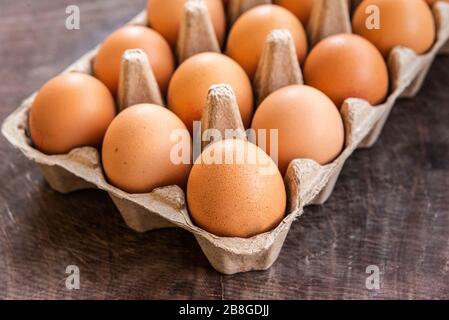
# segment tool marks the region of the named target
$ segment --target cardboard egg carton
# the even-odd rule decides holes
[[[341,112],[346,132],[345,148],[339,157],[330,164],[322,166],[311,160],[302,159],[294,160],[290,165],[284,178],[288,197],[288,207],[285,218],[274,230],[247,239],[218,237],[196,226],[192,221],[187,210],[184,191],[176,186],[161,187],[145,194],[129,194],[109,184],[104,176],[98,150],[90,147],[77,148],[65,155],[45,155],[33,147],[28,132],[28,113],[36,94],[26,99],[19,108],[6,119],[2,128],[3,135],[28,158],[39,165],[45,178],[53,189],[62,193],[69,193],[81,189],[97,188],[108,192],[128,226],[138,232],[170,227],[179,227],[189,231],[195,236],[202,250],[214,268],[225,274],[268,269],[277,258],[293,221],[301,215],[306,205],[324,202],[330,195],[346,160],[358,147],[368,147],[375,143],[396,100],[403,95],[410,96],[417,92],[433,59],[449,38],[449,5],[440,3],[433,8],[438,28],[438,38],[433,47],[426,55],[417,56],[411,49],[396,47],[389,57],[388,63],[391,79],[391,93],[383,105],[373,106],[363,100],[350,98],[342,105]],[[278,88],[288,85],[302,83],[302,77],[291,36],[286,30],[274,30],[268,37],[254,82],[255,95],[259,101]],[[163,101],[146,57],[141,50],[129,50],[123,57],[118,97],[119,109],[141,102],[163,103]],[[200,0],[191,0],[186,7],[178,43],[177,55],[180,62],[196,53],[206,51],[220,51],[214,39],[212,27],[204,5]],[[231,90],[224,85],[211,87],[202,121],[205,128],[213,127],[218,129],[241,127],[237,105]],[[322,18],[312,20],[308,30],[312,41],[329,35],[336,30],[350,32],[346,23],[342,23],[341,19],[349,19],[349,10],[347,0],[338,0],[326,2],[318,0],[315,15]],[[77,71],[92,74],[92,62],[97,52],[97,47],[63,72]],[[141,12],[130,24],[146,25],[145,12]],[[231,0],[230,5],[235,1],[243,9],[242,3],[246,1]],[[256,0],[245,0],[254,5]]]

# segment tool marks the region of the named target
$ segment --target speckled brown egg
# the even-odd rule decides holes
[[[191,166],[190,157],[183,163],[171,153],[179,142],[175,137],[181,132],[188,139],[183,141],[184,152],[190,152],[191,145],[190,136],[182,121],[166,108],[150,104],[140,104],[128,108],[121,112],[113,121],[105,134],[102,152],[102,162],[105,173],[110,183],[123,190],[130,193],[142,193],[149,192],[158,187],[174,185],[185,187]]]
[[[354,14],[352,22],[354,32],[364,37],[374,44],[381,52],[386,57],[395,46],[404,46],[415,50],[418,54],[422,54],[428,51],[434,43],[436,32],[435,24],[431,10],[424,0],[364,0],[357,8]],[[366,13],[369,6],[375,6],[379,8],[380,28],[367,28],[366,20],[372,13]]]
[[[32,105],[29,115],[29,129],[34,146],[41,151],[48,154],[61,154],[66,153],[75,148],[85,146],[100,147],[104,135],[116,112],[113,97],[105,85],[90,75],[79,73],[69,73],[55,77],[46,83],[39,91]]]
[[[147,11],[147,17],[150,26],[161,34],[169,43],[175,49],[179,30],[183,14],[184,6],[187,0],[148,0]],[[217,38],[220,44],[224,43],[226,27],[226,19],[223,4],[221,0],[205,0]]]
[[[192,132],[193,121],[201,119],[202,114],[206,101],[209,88],[213,85],[218,84],[226,84],[230,85],[235,93],[245,127],[249,127],[253,111],[253,96],[251,84],[245,72],[235,61],[224,55],[216,53],[201,53],[190,58],[180,65],[173,76],[170,83],[168,93],[168,103],[169,107],[185,124]]]
[[[286,203],[286,193],[282,177],[275,164],[268,155],[254,144],[240,140],[222,140],[211,145],[204,150],[200,158],[195,162],[188,180],[187,195],[188,205],[192,219],[198,226],[217,236],[247,238],[273,229],[281,222],[285,215]],[[257,161],[251,161],[251,155],[257,157]],[[217,160],[213,161],[208,158],[212,157]],[[225,158],[233,160],[226,162]],[[241,161],[237,160],[241,157]]]
[[[253,119],[252,128],[257,132],[261,129],[266,130],[266,143],[261,144],[263,140],[258,136],[258,145],[272,156],[277,154],[280,173],[285,174],[290,163],[293,159],[310,159],[324,165],[332,161],[341,153],[344,142],[344,125],[338,109],[328,97],[317,89],[308,86],[298,85],[293,85],[281,89],[268,96],[258,108]],[[270,139],[270,130],[277,130],[278,138],[278,146],[277,151],[272,149],[276,146]]]
[[[230,32],[227,45],[226,53],[243,67],[251,79],[252,79],[257,69],[268,34],[275,29],[287,29],[292,35],[296,48],[298,61],[302,63],[304,61],[308,48],[306,35],[303,26],[293,13],[282,7],[275,5],[260,5],[250,10],[240,16],[233,26]]]
[[[304,68],[304,73],[305,83],[318,89],[325,93],[339,108],[346,99],[351,97],[364,99],[374,105],[381,103],[386,97],[389,87],[389,78],[387,66],[381,54],[370,42],[359,36],[351,34],[339,34],[324,39],[315,46],[307,58]]]
[[[165,94],[167,89],[170,78],[175,68],[174,57],[170,47],[163,37],[155,31],[143,26],[126,26],[112,33],[102,44],[94,61],[94,75],[103,82],[111,91],[115,95],[117,91],[121,66],[121,62],[122,56],[127,49],[142,49],[146,53],[158,84],[163,94]]]

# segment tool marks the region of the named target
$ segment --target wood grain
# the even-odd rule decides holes
[[[307,208],[303,217],[293,225],[278,260],[270,270],[222,277],[210,267],[190,233],[174,229],[137,234],[127,228],[107,195],[99,191],[85,191],[67,195],[57,194],[47,186],[36,166],[0,138],[0,298],[65,299],[155,299],[159,298],[194,299],[270,299],[384,299],[389,298],[412,299],[449,298],[449,116],[449,57],[438,57],[420,94],[414,99],[400,101],[395,108],[378,144],[370,150],[356,152],[348,162],[329,202],[323,206]],[[103,39],[107,34],[127,21],[144,7],[144,0],[66,0],[60,1],[0,0],[0,120],[15,109],[23,98]],[[74,3],[81,7],[81,30],[67,31],[64,27],[65,7]],[[65,288],[65,267],[72,264],[79,265],[81,273],[81,290],[70,291]],[[381,272],[381,290],[373,291],[365,289],[366,268],[370,264],[379,265]]]

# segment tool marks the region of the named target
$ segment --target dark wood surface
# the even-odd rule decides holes
[[[238,299],[303,299],[322,298],[326,299],[449,298],[449,57],[438,57],[420,94],[414,100],[402,100],[397,104],[377,145],[369,150],[356,152],[347,163],[333,195],[326,205],[307,208],[303,217],[294,223],[278,260],[270,270],[227,276],[220,275],[211,268],[192,235],[182,230],[172,229],[137,234],[127,228],[108,196],[100,191],[84,191],[64,196],[52,191],[44,181],[37,167],[9,145],[4,138],[0,138],[0,298],[65,299],[131,299],[175,298]],[[21,100],[128,20],[144,7],[144,0],[38,0],[0,0],[0,117],[1,121],[18,106]],[[81,31],[67,31],[64,27],[66,5],[75,3],[81,6]],[[65,288],[66,265],[78,265],[81,273],[81,290],[70,291]],[[381,289],[372,291],[365,288],[367,265],[378,265],[381,271]]]

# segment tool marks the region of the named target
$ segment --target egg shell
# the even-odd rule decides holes
[[[172,78],[169,86],[168,95],[168,103],[169,107],[186,125],[192,133],[193,121],[201,119],[202,114],[206,101],[209,89],[212,85],[221,84],[226,84],[230,85],[235,93],[243,121],[245,127],[249,127],[253,111],[253,95],[250,81],[244,70],[234,61],[225,55],[210,52],[198,54],[188,59],[177,69]]]
[[[287,29],[293,37],[299,62],[303,62],[306,56],[308,48],[306,33],[300,21],[291,12],[286,9],[276,5],[261,5],[254,8],[243,14],[235,23],[230,32],[227,45],[226,53],[243,67],[251,79],[253,78],[258,66],[268,34],[275,29]]]
[[[188,181],[187,198],[191,216],[195,223],[202,228],[217,236],[246,238],[269,231],[276,227],[284,218],[286,206],[286,193],[282,177],[277,169],[275,164],[268,155],[255,145],[244,140],[222,140],[211,145],[204,151],[193,167]],[[206,158],[206,153],[223,158],[230,156],[235,162],[239,155],[245,155],[244,161],[231,163],[198,163]],[[250,161],[250,154],[256,155],[258,161]],[[264,172],[261,168],[269,168],[270,173]]]
[[[307,26],[309,19],[315,0],[274,0],[274,3],[283,7],[287,9],[296,15],[297,17],[305,27]]]
[[[354,14],[352,22],[354,33],[359,34],[374,44],[381,52],[386,57],[395,46],[404,46],[412,49],[418,54],[422,54],[428,51],[432,46],[435,40],[436,30],[434,19],[431,10],[424,0],[364,0],[357,8]],[[376,6],[379,10],[380,28],[367,28],[366,22],[371,13],[366,13],[368,6]]]
[[[290,162],[295,159],[311,159],[323,165],[332,161],[341,153],[344,142],[344,127],[342,119],[336,107],[328,97],[318,90],[309,86],[293,85],[277,90],[266,98],[258,108],[254,116],[252,127],[258,135],[258,130],[266,129],[266,145],[258,145],[271,156],[275,150],[271,150],[272,140],[270,142],[269,129],[278,129],[278,164],[281,174],[285,173]]]
[[[163,36],[168,42],[173,49],[176,46],[181,22],[184,10],[184,6],[187,0],[148,0],[147,9],[147,17],[149,25]],[[222,46],[225,40],[226,24],[226,19],[223,4],[221,0],[205,0],[217,38],[217,39]]]
[[[85,146],[100,147],[102,140],[107,128],[115,115],[115,106],[113,98],[108,89],[98,80],[87,74],[73,72],[58,76],[50,80],[41,88],[36,97],[31,108],[29,118],[29,128],[33,144],[41,151],[48,154],[61,154],[66,153],[75,148]]]
[[[365,99],[373,105],[381,103],[387,97],[389,86],[389,80],[388,69],[381,53],[370,42],[359,36],[351,34],[338,34],[324,39],[316,45],[310,53],[306,60],[304,68],[304,73],[305,83],[318,89],[326,94],[339,108],[345,100],[351,97]]]
[[[182,121],[166,108],[150,104],[140,104],[128,108],[121,112],[112,122],[105,135],[102,151],[102,161],[104,170],[110,183],[123,190],[130,193],[144,193],[149,192],[158,187],[174,185],[185,187],[192,162],[177,164],[171,158],[171,151],[179,141],[171,140],[171,135],[177,130],[184,133],[188,139],[186,149],[191,148],[190,136]]]
[[[162,94],[166,93],[169,81],[174,71],[175,66],[174,57],[170,47],[163,37],[155,31],[143,26],[126,26],[112,33],[102,44],[94,61],[94,74],[99,79],[109,88],[114,95],[117,93],[120,71],[122,57],[126,50],[133,49],[142,49],[146,53],[158,84],[161,90]]]

